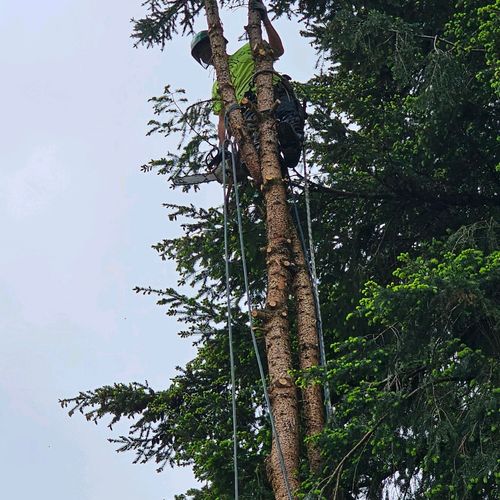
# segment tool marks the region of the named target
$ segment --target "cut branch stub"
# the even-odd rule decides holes
[[[293,383],[290,377],[282,377],[275,381],[274,385],[278,388],[285,388],[292,387],[293,385]]]
[[[266,310],[258,309],[253,309],[251,313],[252,317],[256,320],[262,321],[265,322],[269,319],[269,315]]]

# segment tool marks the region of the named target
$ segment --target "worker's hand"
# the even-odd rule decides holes
[[[262,20],[265,20],[267,17],[267,9],[263,2],[258,0],[250,0],[250,8],[258,11],[260,15]]]

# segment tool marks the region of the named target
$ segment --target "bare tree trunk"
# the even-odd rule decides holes
[[[303,250],[296,230],[293,226],[291,231],[292,239],[292,250],[294,262],[293,283],[293,289],[296,300],[296,306],[299,352],[300,370],[306,370],[319,364],[319,343],[317,329],[317,321],[314,297],[309,272]],[[320,384],[310,384],[302,390],[305,427],[307,438],[319,434],[323,429],[325,422],[323,401],[321,388]],[[320,471],[322,463],[320,452],[314,443],[308,442],[306,446],[310,470],[315,473]]]
[[[271,226],[273,222],[283,230],[277,237],[286,237],[290,243],[296,271],[293,275],[293,290],[296,303],[300,369],[304,370],[319,365],[319,346],[315,302],[308,269],[301,244],[291,218],[286,198],[286,192],[277,155],[276,123],[271,112],[275,104],[272,79],[273,63],[273,55],[268,44],[262,41],[260,15],[250,9],[247,29],[255,59],[257,98],[261,121],[259,125],[263,182],[263,189],[266,201],[268,232],[268,256],[273,256]],[[321,387],[316,384],[311,384],[302,391],[304,403],[304,424],[308,438],[322,432],[324,425],[324,408]],[[322,462],[319,449],[310,441],[307,445],[308,460],[311,471],[319,472]],[[270,279],[272,271],[278,277],[291,267],[283,260],[284,267],[272,269],[268,264],[268,274]],[[277,252],[276,257],[280,259],[288,259],[289,254],[284,244],[281,254]],[[286,214],[288,218],[288,224],[280,220]],[[289,334],[286,347],[289,348]]]
[[[293,286],[297,304],[298,330],[300,353],[300,368],[306,369],[318,364],[319,355],[314,300],[304,255],[290,217],[279,161],[275,123],[273,116],[274,96],[272,79],[273,57],[271,48],[262,39],[260,15],[255,11],[249,10],[248,32],[256,66],[257,109],[259,119],[260,159],[252,142],[240,110],[231,106],[237,104],[230,76],[222,29],[216,0],[205,0],[205,4],[214,64],[225,110],[232,109],[229,118],[231,130],[239,146],[242,157],[256,183],[261,186],[265,202],[267,239],[267,284],[265,337],[270,383],[270,401],[292,495],[300,486],[298,477],[300,448],[298,398],[296,387],[289,373],[293,369],[288,314],[288,302],[291,278],[290,271],[292,259],[296,265],[296,271],[293,276]],[[323,409],[320,386],[310,386],[303,391],[306,434],[310,436],[320,432],[324,424]],[[271,455],[268,465],[268,474],[276,500],[289,499],[280,463],[276,437],[273,436]],[[311,470],[317,471],[321,463],[319,452],[314,446],[308,445],[307,449]]]
[[[267,262],[268,285],[266,302],[267,316],[265,335],[270,383],[270,396],[276,427],[287,472],[290,488],[293,492],[299,488],[298,472],[299,468],[299,419],[297,390],[290,374],[293,367],[288,316],[288,304],[290,276],[289,270],[291,258],[289,244],[290,238],[289,211],[286,198],[286,192],[279,163],[275,122],[271,111],[274,105],[274,93],[272,81],[273,57],[272,51],[268,44],[262,40],[260,15],[256,12],[250,9],[248,31],[255,62],[256,75],[257,107],[259,119],[260,153],[263,183],[262,188],[266,208],[267,248]],[[280,465],[276,439],[274,436],[269,466],[269,474],[276,500],[288,498]]]

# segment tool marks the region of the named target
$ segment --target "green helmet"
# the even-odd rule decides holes
[[[208,66],[201,60],[199,51],[202,45],[209,42],[209,35],[207,30],[204,30],[197,33],[193,38],[191,45],[191,54],[196,61],[206,69]],[[226,44],[228,43],[227,39],[224,36],[224,40]]]
[[[204,30],[197,33],[194,37],[191,43],[191,54],[196,61],[200,64],[202,64],[199,54],[199,49],[201,45],[209,41],[208,30]]]

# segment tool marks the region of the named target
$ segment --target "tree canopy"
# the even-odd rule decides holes
[[[298,94],[309,103],[307,161],[312,169],[311,204],[317,270],[328,363],[326,367],[293,374],[298,385],[313,380],[329,386],[334,412],[322,433],[315,437],[324,459],[323,469],[314,475],[303,466],[300,498],[498,498],[498,387],[500,258],[498,225],[500,172],[498,159],[499,45],[499,0],[419,1],[295,1],[277,0],[271,3],[276,15],[300,16],[305,43],[313,43],[320,58],[317,74],[309,81],[295,84]],[[171,287],[163,290],[139,287],[136,292],[158,296],[158,304],[183,321],[185,328],[179,334],[199,346],[196,357],[183,368],[167,388],[156,389],[137,383],[105,386],[62,401],[63,405],[84,413],[89,420],[134,418],[128,435],[112,439],[122,451],[135,451],[137,461],[155,460],[159,465],[191,465],[203,487],[180,495],[179,499],[223,499],[232,497],[232,436],[229,355],[226,326],[222,209],[218,205],[207,210],[188,203],[184,206],[165,205],[172,220],[183,219],[184,236],[159,242],[155,248],[161,258],[176,261],[180,285],[190,284],[197,291],[190,297]],[[265,471],[271,436],[242,300],[245,294],[240,264],[234,261],[231,280],[237,379],[239,460],[242,498],[274,498]],[[163,95],[152,100],[156,117],[151,123],[151,133],[176,134],[181,140],[181,153],[153,161],[143,167],[168,177],[179,166],[186,171],[196,169],[207,147],[205,139],[216,141],[207,103],[188,105],[184,94],[167,86]],[[133,35],[138,44],[166,46],[172,37],[192,32],[194,17],[204,13],[202,1],[147,0],[145,18],[135,21]],[[248,183],[240,186],[253,302],[262,306],[265,299],[265,232],[261,193]],[[304,221],[303,177],[298,172],[291,175],[300,214]],[[239,254],[235,216],[232,210],[230,252]],[[221,1],[222,8],[240,5],[240,1]]]

